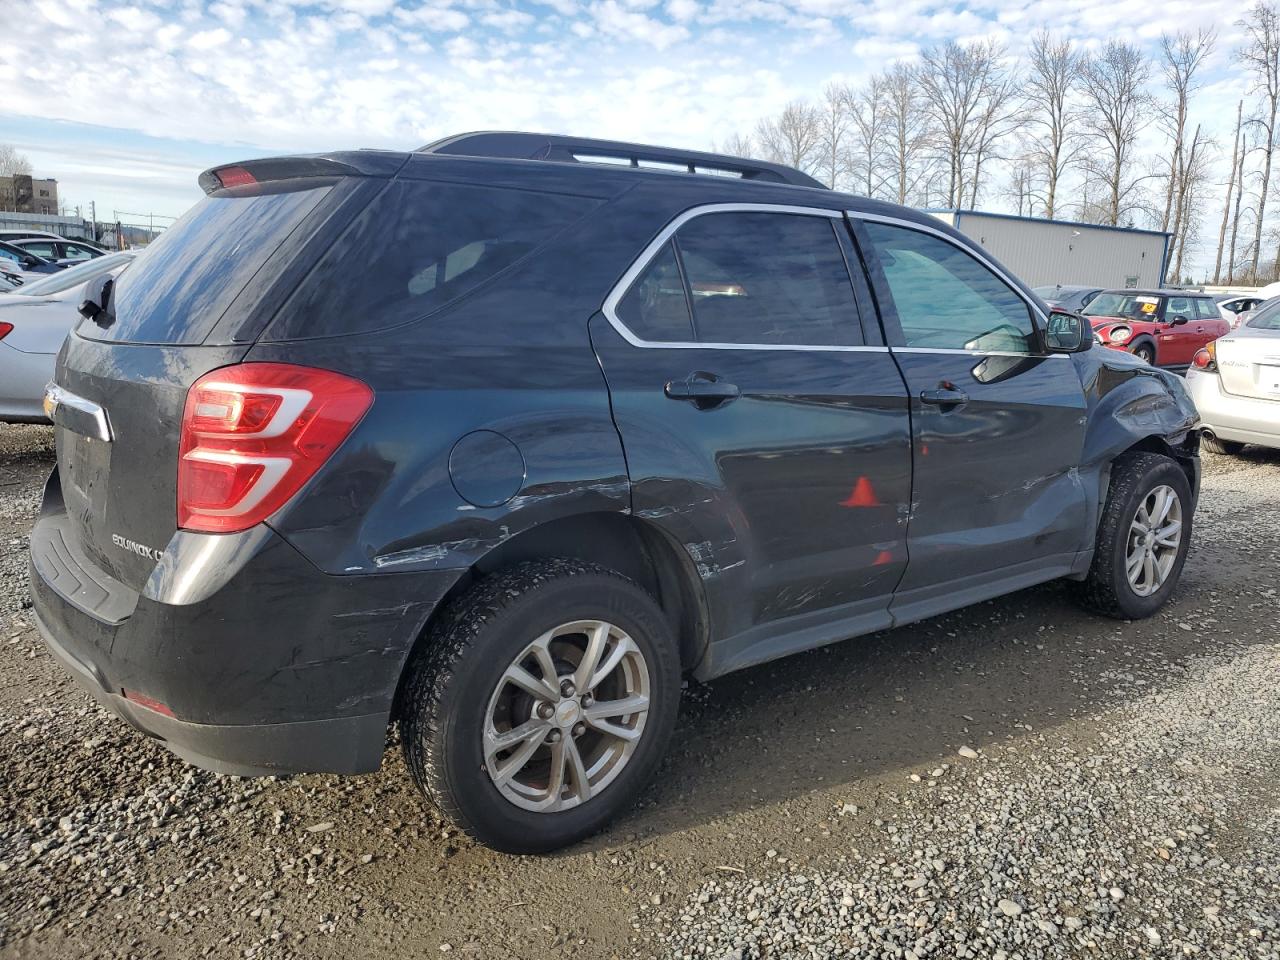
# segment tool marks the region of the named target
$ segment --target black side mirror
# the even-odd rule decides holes
[[[34,268],[40,265],[41,261],[33,255],[25,255],[22,260],[22,265],[24,269],[29,270]]]
[[[1085,351],[1091,348],[1093,341],[1092,330],[1087,320],[1081,315],[1054,308],[1049,314],[1048,323],[1043,335],[1045,351],[1051,353],[1072,353]]]
[[[1176,326],[1183,325],[1189,322],[1188,317],[1181,315],[1173,315],[1168,321],[1171,326]]]

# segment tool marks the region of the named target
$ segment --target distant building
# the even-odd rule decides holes
[[[59,205],[57,183],[56,179],[36,179],[29,175],[18,174],[11,176],[0,176],[0,211],[6,211],[44,215],[59,215]]]
[[[1170,234],[1164,232],[965,210],[928,211],[982,246],[1027,285],[1092,285],[1111,288],[1154,288],[1163,285]]]

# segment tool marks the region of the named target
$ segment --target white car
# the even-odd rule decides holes
[[[1230,295],[1217,299],[1217,308],[1222,318],[1230,323],[1233,329],[1240,325],[1241,315],[1250,311],[1263,302],[1262,298],[1251,294],[1244,295]]]
[[[80,318],[77,311],[86,283],[106,272],[117,274],[135,258],[130,252],[107,255],[43,278],[29,281],[14,292],[0,296],[0,422],[44,422],[43,397],[46,386],[53,376],[56,356],[66,336]]]
[[[1280,297],[1253,312],[1241,327],[1209,344],[1196,354],[1186,376],[1188,387],[1202,421],[1202,442],[1205,448],[1215,453],[1238,454],[1247,443],[1280,449]]]

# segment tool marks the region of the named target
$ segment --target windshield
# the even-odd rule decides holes
[[[1255,308],[1250,314],[1244,325],[1249,328],[1271,330],[1280,330],[1280,296],[1267,301]]]
[[[102,256],[51,275],[43,279],[25,285],[17,292],[26,296],[47,296],[64,292],[85,283],[96,276],[122,268],[134,259],[134,253],[121,252]]]
[[[1158,311],[1161,297],[1142,294],[1111,292],[1104,292],[1095,297],[1082,312],[1087,317],[1119,317],[1137,319],[1154,319]]]

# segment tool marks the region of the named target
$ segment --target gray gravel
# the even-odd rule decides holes
[[[1269,645],[1195,663],[1180,683],[1098,718],[1103,727],[1089,743],[1041,735],[950,766],[920,773],[890,799],[896,810],[871,824],[873,853],[848,850],[818,871],[799,867],[708,882],[670,919],[663,942],[680,957],[1053,958],[1096,952],[1115,957],[1190,955],[1280,957],[1280,817],[1275,790],[1280,724],[1275,678],[1280,675],[1280,648]]]
[[[26,597],[26,537],[52,457],[50,430],[0,427],[0,957],[312,957],[677,958],[952,957],[1279,957],[1280,675],[1280,583],[1280,453],[1208,459],[1196,545],[1177,601],[1152,620],[1125,625],[1080,613],[1054,585],[689,688],[670,760],[636,809],[602,836],[553,857],[512,859],[472,845],[450,832],[413,790],[396,749],[376,776],[242,780],[195,771],[103,712],[49,659],[33,627]]]

